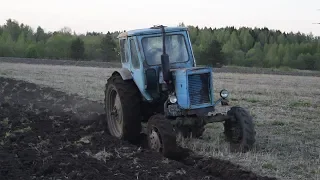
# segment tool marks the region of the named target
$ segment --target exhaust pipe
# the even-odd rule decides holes
[[[168,84],[169,84],[171,79],[170,76],[169,55],[167,54],[166,53],[165,38],[166,40],[165,31],[165,26],[161,25],[160,27],[162,31],[163,41],[163,54],[161,56],[161,60],[163,76],[163,80]]]

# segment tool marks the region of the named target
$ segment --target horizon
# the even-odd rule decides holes
[[[162,24],[168,26],[178,26],[180,22],[188,26],[197,26],[200,28],[222,28],[229,27],[267,28],[271,30],[279,30],[285,33],[302,33],[307,35],[311,33],[315,36],[320,36],[320,24],[312,24],[315,23],[320,23],[320,1],[313,0],[297,1],[282,0],[281,3],[275,0],[271,0],[267,3],[262,5],[253,5],[257,3],[252,0],[247,0],[239,2],[234,0],[227,2],[214,1],[204,0],[198,3],[192,3],[179,0],[172,2],[168,0],[163,0],[161,4],[158,4],[144,0],[139,0],[133,4],[126,0],[119,2],[107,2],[100,0],[91,0],[89,4],[82,0],[78,1],[70,0],[67,2],[60,0],[43,2],[39,0],[26,1],[18,0],[4,2],[2,7],[0,7],[0,25],[6,24],[6,20],[11,19],[30,26],[34,31],[39,26],[43,28],[46,32],[51,32],[58,31],[64,27],[68,27],[77,34],[86,34],[86,32],[100,32],[104,33],[111,32],[145,28],[151,27],[156,24]],[[157,8],[154,8],[156,4]]]

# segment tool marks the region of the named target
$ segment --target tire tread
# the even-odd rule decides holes
[[[133,80],[126,80],[124,81],[120,75],[116,74],[110,77],[106,85],[106,90],[104,91],[107,91],[109,85],[114,85],[120,98],[123,114],[123,136],[121,139],[130,141],[131,142],[136,142],[139,140],[141,129],[141,108],[140,110],[141,104],[141,97],[140,92]],[[106,105],[107,103],[105,103],[105,108],[106,110]],[[106,102],[106,95],[105,97],[105,102]]]

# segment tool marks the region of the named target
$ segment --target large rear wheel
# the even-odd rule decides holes
[[[132,80],[128,80],[124,81],[120,75],[116,74],[109,78],[106,85],[105,94],[105,103],[106,119],[108,127],[110,134],[120,139],[129,141],[135,143],[139,141],[140,134],[141,130],[141,113],[140,108],[141,104],[140,93],[134,82]]]
[[[239,107],[232,107],[227,113],[227,114],[230,118],[229,120],[225,121],[224,125],[225,133],[227,139],[230,143],[230,148],[232,152],[246,152],[250,150],[255,142],[255,137],[256,133],[254,129],[253,119],[249,112],[244,109],[245,108]]]

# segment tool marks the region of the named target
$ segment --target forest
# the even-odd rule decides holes
[[[188,25],[190,36],[197,64],[213,66],[218,64],[251,67],[280,68],[291,69],[320,70],[320,37],[310,34],[287,32],[265,28],[234,27],[216,28],[207,27],[201,28],[197,26]],[[59,30],[52,32],[47,32],[40,26],[34,29],[27,25],[12,19],[8,19],[5,24],[0,26],[0,57],[14,57],[31,58],[54,59],[90,60],[101,61],[119,61],[119,48],[117,36],[122,31],[108,32],[104,33],[100,32],[88,32],[84,34],[77,34],[67,27],[64,27]],[[177,26],[186,26],[183,22]]]

